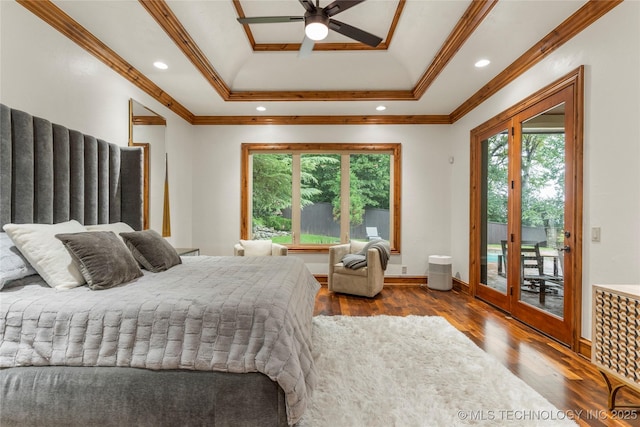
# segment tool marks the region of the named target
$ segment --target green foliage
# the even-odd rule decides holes
[[[255,154],[253,158],[253,218],[268,226],[273,217],[280,216],[283,209],[291,207],[292,175],[292,154]],[[369,208],[388,209],[390,192],[390,154],[352,154],[350,158],[350,220],[352,225],[362,224],[365,210]],[[302,208],[315,203],[325,202],[333,204],[334,219],[339,220],[340,214],[341,166],[341,154],[303,154],[301,158],[301,200]],[[279,226],[285,225],[280,221]]]
[[[281,231],[291,231],[291,221],[289,218],[285,218],[281,216],[270,216],[265,218],[264,219],[262,225],[266,227]]]
[[[291,205],[291,193],[292,177],[291,172],[292,156],[287,154],[261,154],[253,156],[253,219],[264,218],[275,215],[281,214],[281,211]]]
[[[391,156],[387,154],[351,154],[350,159],[350,223],[354,225],[362,224],[365,210],[371,208],[388,209],[390,193],[390,162]],[[314,202],[323,202],[332,203],[334,218],[337,222],[340,217],[341,200],[340,195],[341,182],[340,177],[340,154],[326,155],[336,161],[319,164],[316,170],[316,175],[320,192],[313,198]]]
[[[545,226],[549,220],[557,224],[563,224],[564,204],[564,134],[524,133],[522,137],[521,160],[522,204],[522,226]],[[495,135],[487,140],[487,221],[507,223],[507,202],[509,187],[507,172],[507,145],[508,137],[506,133]]]

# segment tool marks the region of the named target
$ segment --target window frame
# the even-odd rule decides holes
[[[390,190],[392,194],[390,202],[390,238],[389,238],[391,253],[400,254],[401,232],[401,179],[402,175],[401,162],[401,143],[395,143],[296,143],[241,143],[241,206],[240,239],[251,239],[251,208],[252,194],[251,190],[252,174],[252,168],[251,155],[257,153],[316,154],[320,153],[363,154],[389,153],[392,157]],[[301,253],[318,253],[327,252],[331,245],[327,244],[302,245],[286,244],[290,252]],[[341,243],[348,243],[349,232],[345,233],[341,230]]]

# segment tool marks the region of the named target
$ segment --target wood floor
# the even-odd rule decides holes
[[[379,295],[372,299],[332,293],[323,285],[316,300],[315,315],[341,315],[364,316],[387,314],[400,316],[413,315],[433,315],[442,316],[471,339],[482,349],[496,358],[505,366],[563,412],[561,416],[573,417],[581,426],[640,426],[640,411],[620,409],[618,415],[608,411],[606,386],[598,371],[588,360],[485,303],[454,290],[446,292],[432,290],[418,286],[386,286]],[[624,388],[618,395],[618,404],[640,404],[640,396]]]

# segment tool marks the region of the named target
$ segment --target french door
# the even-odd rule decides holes
[[[470,279],[472,292],[475,296],[503,309],[514,317],[573,348],[576,344],[579,326],[579,283],[576,278],[580,263],[575,255],[581,251],[581,167],[582,157],[581,138],[577,137],[575,85],[568,85],[562,89],[528,103],[514,114],[494,121],[472,132],[471,266]]]

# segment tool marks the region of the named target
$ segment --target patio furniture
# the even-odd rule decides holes
[[[530,290],[539,292],[539,303],[544,304],[547,291],[551,289],[563,286],[563,277],[559,275],[558,263],[559,255],[542,255],[539,248],[547,242],[523,241],[521,244],[521,258],[520,267],[521,287],[526,285],[532,288]],[[501,240],[502,255],[498,255],[498,274],[506,278],[507,250],[507,240]],[[544,262],[545,258],[551,258],[553,266],[553,274],[549,275],[544,273]]]

